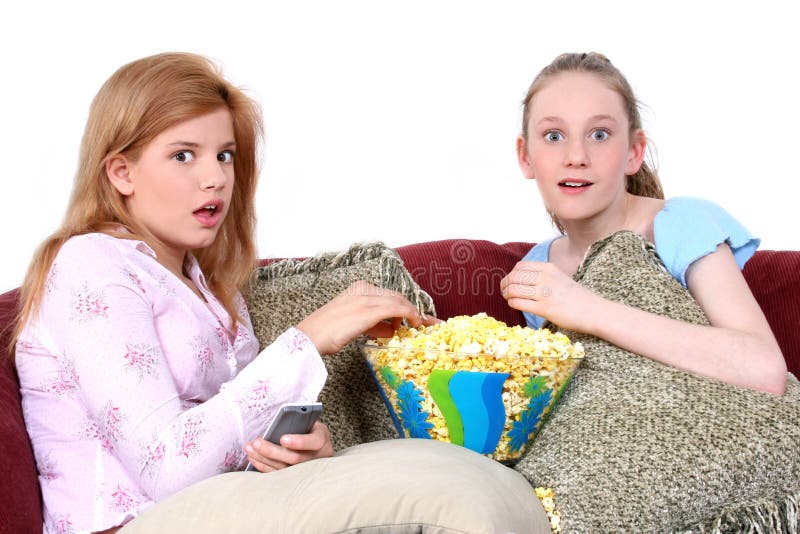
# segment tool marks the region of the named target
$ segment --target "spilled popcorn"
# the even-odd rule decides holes
[[[561,521],[560,513],[555,506],[555,494],[552,488],[544,487],[536,487],[535,490],[536,495],[540,500],[547,515],[550,523],[551,533],[556,534],[561,533],[560,519]]]
[[[504,462],[515,462],[525,451],[584,355],[581,343],[572,344],[565,335],[547,330],[516,326],[511,327],[483,313],[472,316],[458,316],[432,326],[413,328],[401,327],[392,338],[382,338],[365,346],[363,350],[387,400],[403,427],[407,437],[427,437],[460,444]]]

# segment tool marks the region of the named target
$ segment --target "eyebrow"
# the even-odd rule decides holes
[[[176,142],[169,143],[168,146],[181,146],[185,147],[196,148],[200,147],[199,143],[184,141],[174,141]],[[229,141],[220,147],[222,148],[229,148],[235,146],[235,141]]]
[[[593,116],[589,118],[589,122],[594,122],[602,120],[608,120],[614,123],[617,123],[617,121],[613,116],[605,114],[599,114]],[[553,122],[557,123],[559,122],[563,122],[562,118],[555,116],[547,116],[537,121],[537,125],[548,122]]]

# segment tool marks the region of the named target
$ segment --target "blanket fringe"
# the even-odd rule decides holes
[[[722,534],[733,533],[766,534],[778,533],[783,534],[800,534],[800,491],[788,495],[779,501],[767,500],[750,506],[734,507],[723,509],[715,519],[696,524],[685,530],[675,531],[684,534]]]
[[[371,281],[381,287],[390,287],[406,296],[421,313],[428,315],[436,315],[433,299],[424,291],[419,288],[405,267],[401,258],[396,252],[381,242],[372,243],[355,243],[345,251],[325,253],[304,260],[290,259],[282,260],[269,264],[268,268],[259,268],[254,271],[254,277],[262,281],[296,275],[306,275],[312,278],[318,273],[341,267],[345,267],[371,260],[378,260],[377,276],[378,280]]]

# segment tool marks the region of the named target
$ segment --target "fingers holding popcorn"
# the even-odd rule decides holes
[[[413,304],[400,293],[378,287],[363,281],[357,281],[329,302],[312,313],[297,326],[308,336],[322,355],[336,352],[358,335],[367,334],[373,337],[382,337],[391,336],[405,318],[412,327],[433,324],[438,320],[434,318],[424,318]]]
[[[552,272],[555,271],[561,272],[551,264],[540,262],[519,262],[509,274],[501,280],[500,285],[501,291],[505,299],[515,308],[536,313],[535,309],[527,309],[531,306],[536,306],[537,302],[543,301],[552,296],[552,284],[556,282],[557,273]],[[536,309],[542,308],[539,305]]]
[[[587,331],[586,326],[590,324],[590,315],[595,307],[598,296],[576,282],[552,263],[542,262],[519,262],[509,274],[501,280],[500,286],[502,294],[512,308],[532,313],[545,318],[562,327],[581,332]]]

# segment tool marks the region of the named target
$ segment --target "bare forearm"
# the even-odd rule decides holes
[[[656,315],[606,299],[576,282],[553,264],[546,262],[520,262],[501,282],[501,291],[511,307],[541,316],[566,329],[592,334],[634,353],[695,374],[708,376],[734,385],[782,394],[786,385],[786,364],[767,321],[751,293],[729,248],[724,244],[715,252],[696,261],[687,273],[687,288],[713,326],[699,326]]]
[[[598,297],[599,301],[593,306],[594,318],[588,332],[629,351],[689,372],[710,377],[744,387],[782,394],[785,388],[786,372],[785,363],[778,347],[772,340],[764,340],[753,334],[720,327],[695,325],[649,313]]]

